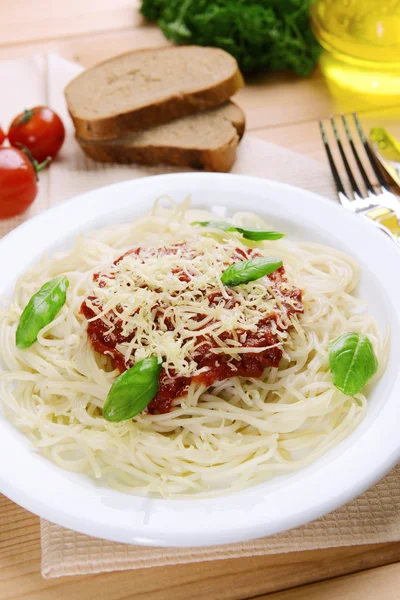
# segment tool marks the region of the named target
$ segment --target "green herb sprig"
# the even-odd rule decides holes
[[[123,373],[116,378],[107,396],[103,411],[103,416],[107,421],[118,422],[130,419],[140,413],[151,401],[156,395],[159,388],[159,377],[163,363],[156,357],[150,357],[137,362],[134,366]]]
[[[301,76],[310,75],[318,60],[321,49],[311,29],[309,11],[313,0],[225,0],[142,0],[141,12],[149,20],[156,21],[166,37],[180,44],[193,44],[203,46],[215,46],[224,49],[235,57],[243,73],[266,71],[290,70]]]
[[[190,224],[193,226],[197,226],[215,228],[223,231],[230,232],[236,232],[241,233],[244,238],[255,241],[272,240],[277,240],[282,238],[285,234],[279,232],[273,231],[250,230],[235,226],[227,222],[221,221],[212,221],[195,221]]]
[[[281,267],[282,267],[282,260],[274,258],[268,258],[260,257],[252,259],[238,262],[233,264],[224,271],[221,277],[221,282],[228,287],[232,287],[250,282],[272,273]]]
[[[53,321],[56,316],[64,305],[66,300],[66,295],[69,282],[65,276],[58,276],[42,286],[38,292],[31,297],[20,318],[16,333],[16,344],[18,348],[25,349],[29,347],[37,340],[37,336],[41,329]]]
[[[377,371],[378,363],[372,344],[368,337],[361,333],[346,333],[329,342],[329,365],[334,385],[346,395],[352,396],[360,392],[362,389]]]

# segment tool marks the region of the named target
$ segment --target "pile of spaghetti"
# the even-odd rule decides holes
[[[4,372],[0,377],[0,398],[8,418],[27,435],[38,450],[66,470],[86,473],[119,490],[168,496],[239,489],[305,466],[342,440],[359,424],[367,408],[364,395],[346,396],[333,385],[328,362],[328,342],[347,331],[367,333],[379,358],[383,351],[375,321],[365,311],[362,302],[351,295],[358,282],[358,268],[350,257],[328,247],[286,241],[249,241],[240,236],[240,229],[228,231],[190,225],[197,218],[212,218],[173,204],[165,209],[157,202],[151,214],[130,224],[104,229],[78,238],[72,250],[44,259],[19,279],[12,304],[0,312],[0,358]],[[157,394],[142,412],[121,422],[109,422],[102,416],[106,398],[116,378],[138,362],[153,355],[162,361]],[[22,311],[39,286],[59,275],[65,275],[69,282],[67,300],[56,318],[41,330],[35,343],[25,351],[16,347],[15,334]],[[242,261],[279,255],[284,265],[265,276],[231,288],[222,284],[221,277],[228,267]],[[258,230],[266,225],[253,213],[236,213],[231,224]]]

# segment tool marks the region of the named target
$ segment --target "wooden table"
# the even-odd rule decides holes
[[[60,600],[65,598],[121,600],[131,598],[139,600],[165,600],[173,597],[177,600],[240,600],[258,598],[273,600],[348,600],[352,599],[375,600],[397,600],[400,596],[400,543],[304,552],[133,571],[45,580],[40,576],[40,548],[39,519],[0,495],[0,600]],[[25,57],[37,52],[52,51],[87,66],[126,50],[165,44],[164,38],[156,27],[143,23],[133,0],[69,0],[65,3],[58,0],[17,0],[6,2],[0,3],[0,60]],[[238,95],[237,100],[246,111],[248,130],[258,137],[281,145],[320,161],[326,160],[320,140],[316,121],[344,108],[339,99],[333,97],[320,74],[316,73],[311,79],[301,80],[282,74],[264,76],[252,79]],[[351,108],[375,118],[393,114],[393,110],[367,107],[360,98],[351,98]],[[0,86],[6,91],[8,82],[2,81]]]

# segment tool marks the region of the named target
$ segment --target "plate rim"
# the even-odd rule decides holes
[[[238,524],[230,530],[211,532],[203,531],[198,527],[189,531],[154,531],[145,525],[140,528],[131,525],[128,529],[106,524],[86,515],[84,522],[77,522],[75,516],[36,497],[27,496],[23,489],[6,480],[0,460],[0,486],[4,494],[25,508],[62,526],[70,528],[85,534],[114,541],[148,545],[185,547],[237,542],[272,534],[299,526],[337,508],[364,491],[384,475],[400,459],[400,438],[398,443],[387,452],[384,460],[366,475],[357,478],[357,484],[348,485],[341,493],[337,493],[328,501],[321,502],[316,506],[308,506],[294,514],[281,516],[273,524],[257,521]],[[87,198],[92,199],[98,194],[103,194],[122,186],[144,188],[156,181],[165,180],[210,180],[225,182],[233,179],[248,183],[266,194],[282,189],[329,206],[328,212],[333,209],[344,220],[359,229],[362,222],[359,216],[347,212],[341,206],[318,194],[287,184],[268,179],[235,174],[193,173],[175,173],[140,178],[116,183],[80,194],[26,221],[0,240],[0,256],[4,247],[11,243],[27,230],[33,229],[46,218],[62,213]],[[395,253],[392,242],[377,231],[373,224],[364,222],[361,227],[370,229],[370,233],[381,245],[386,244],[389,254]],[[160,500],[146,499],[135,496],[143,506],[143,512],[148,515]],[[254,486],[242,492],[219,497],[218,501],[241,496],[253,496],[259,486]],[[178,507],[180,502],[188,503],[199,502],[195,500],[172,501]],[[211,503],[220,510],[219,503]],[[397,381],[400,391],[400,377]],[[212,499],[202,500],[209,503]],[[30,453],[35,454],[31,448]]]

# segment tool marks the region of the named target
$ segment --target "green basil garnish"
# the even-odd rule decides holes
[[[243,236],[246,239],[257,241],[271,240],[271,241],[280,239],[286,235],[280,232],[272,231],[249,230],[238,228],[238,230]]]
[[[196,226],[209,227],[219,229],[223,231],[232,232],[237,232],[242,234],[245,239],[249,239],[254,241],[271,240],[277,240],[284,237],[284,234],[279,232],[273,231],[251,230],[244,229],[233,225],[227,222],[221,221],[196,221],[191,223],[192,226]]]
[[[37,336],[41,329],[52,322],[65,303],[66,299],[66,291],[69,285],[68,279],[64,276],[60,275],[43,285],[37,293],[32,296],[24,310],[20,318],[16,333],[16,344],[18,348],[25,349],[29,347],[37,340]]]
[[[282,260],[275,258],[268,258],[260,257],[235,263],[226,269],[221,276],[221,282],[225,285],[231,287],[249,282],[270,274],[278,269],[282,266]]]
[[[345,394],[351,396],[357,394],[367,383],[377,370],[378,362],[371,342],[367,336],[361,333],[346,333],[329,342],[329,364],[334,385]]]
[[[157,357],[150,357],[137,362],[134,366],[117,377],[112,386],[107,396],[103,411],[103,416],[107,421],[118,422],[132,418],[141,412],[151,401],[157,394],[159,387],[159,375],[162,367],[162,363]]]

